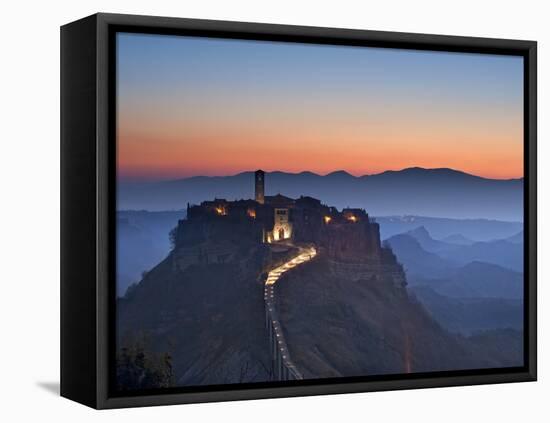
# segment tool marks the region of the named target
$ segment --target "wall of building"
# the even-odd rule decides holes
[[[292,226],[293,226],[290,222],[290,210],[285,208],[274,208],[274,224],[272,232],[272,239],[275,241],[279,241],[292,238]]]

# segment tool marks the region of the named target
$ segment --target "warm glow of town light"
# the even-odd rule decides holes
[[[329,216],[324,216],[324,220],[325,224],[327,224],[333,219]]]
[[[256,218],[256,211],[253,209],[248,209],[247,213],[249,217]]]
[[[315,257],[318,253],[314,247],[303,248],[305,247],[299,247],[299,254],[285,263],[271,270],[265,282],[264,299],[266,303],[268,314],[275,336],[273,340],[278,351],[280,351],[283,366],[293,375],[295,379],[303,379],[303,377],[292,362],[289,356],[287,346],[283,335],[280,331],[280,323],[274,315],[274,294],[273,287],[282,275],[284,273],[294,268],[299,265],[308,261]]]
[[[225,215],[226,213],[224,208],[222,207],[216,207],[215,210],[218,215]]]
[[[348,218],[348,220],[352,221],[350,222],[355,222],[357,221],[357,217],[353,215],[350,215]]]

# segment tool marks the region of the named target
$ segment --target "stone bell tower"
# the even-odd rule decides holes
[[[265,199],[264,198],[264,187],[265,189],[264,180],[265,174],[263,170],[257,170],[255,173],[255,199],[258,203],[263,204],[264,204]]]

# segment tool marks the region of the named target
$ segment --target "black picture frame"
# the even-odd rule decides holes
[[[533,381],[537,378],[536,214],[537,42],[374,31],[186,19],[99,13],[61,27],[61,395],[97,409],[220,401],[421,388],[510,382]],[[161,392],[141,392],[137,395],[118,395],[111,384],[114,344],[114,285],[112,278],[115,260],[115,156],[116,152],[115,91],[115,59],[114,36],[117,31],[162,34],[176,34],[244,39],[460,52],[490,53],[522,56],[524,60],[524,217],[525,226],[524,366],[516,368],[446,372],[376,377],[311,380],[230,386],[226,385],[197,388],[171,388]]]

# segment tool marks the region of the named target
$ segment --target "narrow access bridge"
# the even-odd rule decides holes
[[[313,247],[299,247],[299,253],[293,258],[269,272],[265,282],[264,296],[266,325],[269,333],[269,342],[271,351],[272,365],[272,372],[276,380],[298,380],[303,379],[303,376],[292,361],[289,352],[287,344],[282,330],[278,312],[275,306],[275,285],[282,275],[286,272],[304,263],[309,261],[317,255],[317,250]]]

